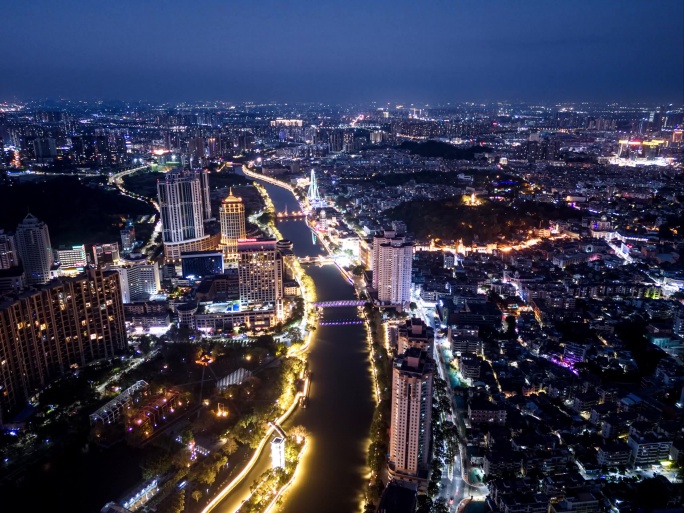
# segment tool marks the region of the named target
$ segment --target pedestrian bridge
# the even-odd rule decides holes
[[[312,303],[313,306],[321,308],[344,307],[355,307],[364,306],[366,303],[366,301],[360,300],[341,300],[337,301],[332,301],[320,302]]]

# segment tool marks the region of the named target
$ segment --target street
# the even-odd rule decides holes
[[[453,464],[444,469],[443,476],[438,496],[445,499],[449,505],[449,510],[454,512],[458,510],[460,504],[464,499],[472,497],[476,500],[487,495],[488,491],[485,486],[472,486],[467,483],[464,472],[468,471],[467,465],[462,464],[467,452],[467,447],[459,443],[459,452]],[[435,322],[435,307],[426,306],[420,298],[415,298],[419,313],[426,324],[433,328],[435,335],[433,346],[433,357],[437,365],[439,377],[445,381],[450,391],[452,421],[459,427],[461,423],[459,422],[458,411],[448,371],[448,364],[444,360],[440,348],[446,339],[442,340],[436,335],[439,328]],[[462,434],[465,439],[465,433]]]

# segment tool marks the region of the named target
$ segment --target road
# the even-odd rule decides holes
[[[486,495],[487,491],[485,487],[473,487],[464,480],[465,474],[468,470],[467,465],[463,466],[462,461],[468,449],[461,443],[459,453],[455,458],[454,464],[444,470],[439,495],[450,503],[449,510],[453,512],[457,511],[461,501],[472,496],[480,497]],[[459,422],[458,411],[449,376],[447,363],[444,359],[440,350],[441,340],[436,336],[433,345],[433,357],[437,365],[439,375],[446,383],[451,392],[450,396],[451,400],[452,417],[460,430],[462,423]],[[427,306],[417,297],[416,302],[421,317],[436,333],[439,328],[436,324],[434,307]]]

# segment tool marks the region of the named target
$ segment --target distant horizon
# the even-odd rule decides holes
[[[628,107],[649,107],[654,106],[663,107],[684,108],[684,98],[678,101],[650,99],[630,100],[573,100],[523,99],[479,99],[448,100],[433,102],[419,102],[407,100],[378,101],[374,100],[342,101],[304,100],[237,100],[213,98],[207,99],[156,100],[147,98],[61,97],[53,97],[48,95],[43,97],[21,98],[0,98],[0,105],[14,103],[24,105],[34,103],[46,103],[53,102],[58,104],[67,102],[89,104],[101,103],[105,104],[120,103],[128,104],[139,103],[147,103],[151,105],[162,105],[177,106],[185,104],[196,106],[200,104],[220,103],[229,106],[242,106],[246,105],[265,106],[313,105],[342,107],[357,106],[395,109],[396,108],[443,108],[451,106],[462,106],[467,104],[489,106],[499,104],[515,106],[520,105],[531,107],[536,105],[547,107],[570,105],[585,105],[608,106],[612,104]]]
[[[353,103],[384,102],[445,103],[461,97],[479,103],[488,98],[519,98],[523,101],[606,102],[678,102],[684,98],[684,1],[613,0],[564,2],[501,0],[474,2],[389,0],[333,2],[258,0],[231,3],[220,0],[103,3],[74,0],[24,2],[7,0],[3,4],[3,27],[0,38],[4,58],[0,60],[0,98],[70,97],[75,98],[143,98],[156,102],[174,102],[205,98],[231,98],[235,101]]]

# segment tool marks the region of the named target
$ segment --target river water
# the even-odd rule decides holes
[[[286,495],[281,511],[288,513],[351,513],[359,511],[368,474],[366,463],[369,431],[374,407],[370,362],[365,330],[362,325],[343,325],[339,326],[319,326],[314,335],[308,358],[312,377],[308,407],[297,410],[284,426],[285,430],[294,425],[303,425],[310,433],[307,448],[297,471],[297,479]],[[334,265],[307,266],[307,272],[314,280],[318,301],[354,299],[354,289]],[[279,223],[278,227],[283,236],[293,242],[295,255],[301,257],[324,254],[323,248],[312,241],[312,232],[303,220],[287,220]],[[292,194],[287,190],[262,182],[269,194],[277,211],[297,211],[299,206]],[[324,320],[357,318],[356,307],[328,308],[324,313]],[[235,489],[216,510],[227,513],[244,498],[244,492]],[[268,467],[270,456],[267,451],[245,481],[247,486]]]

